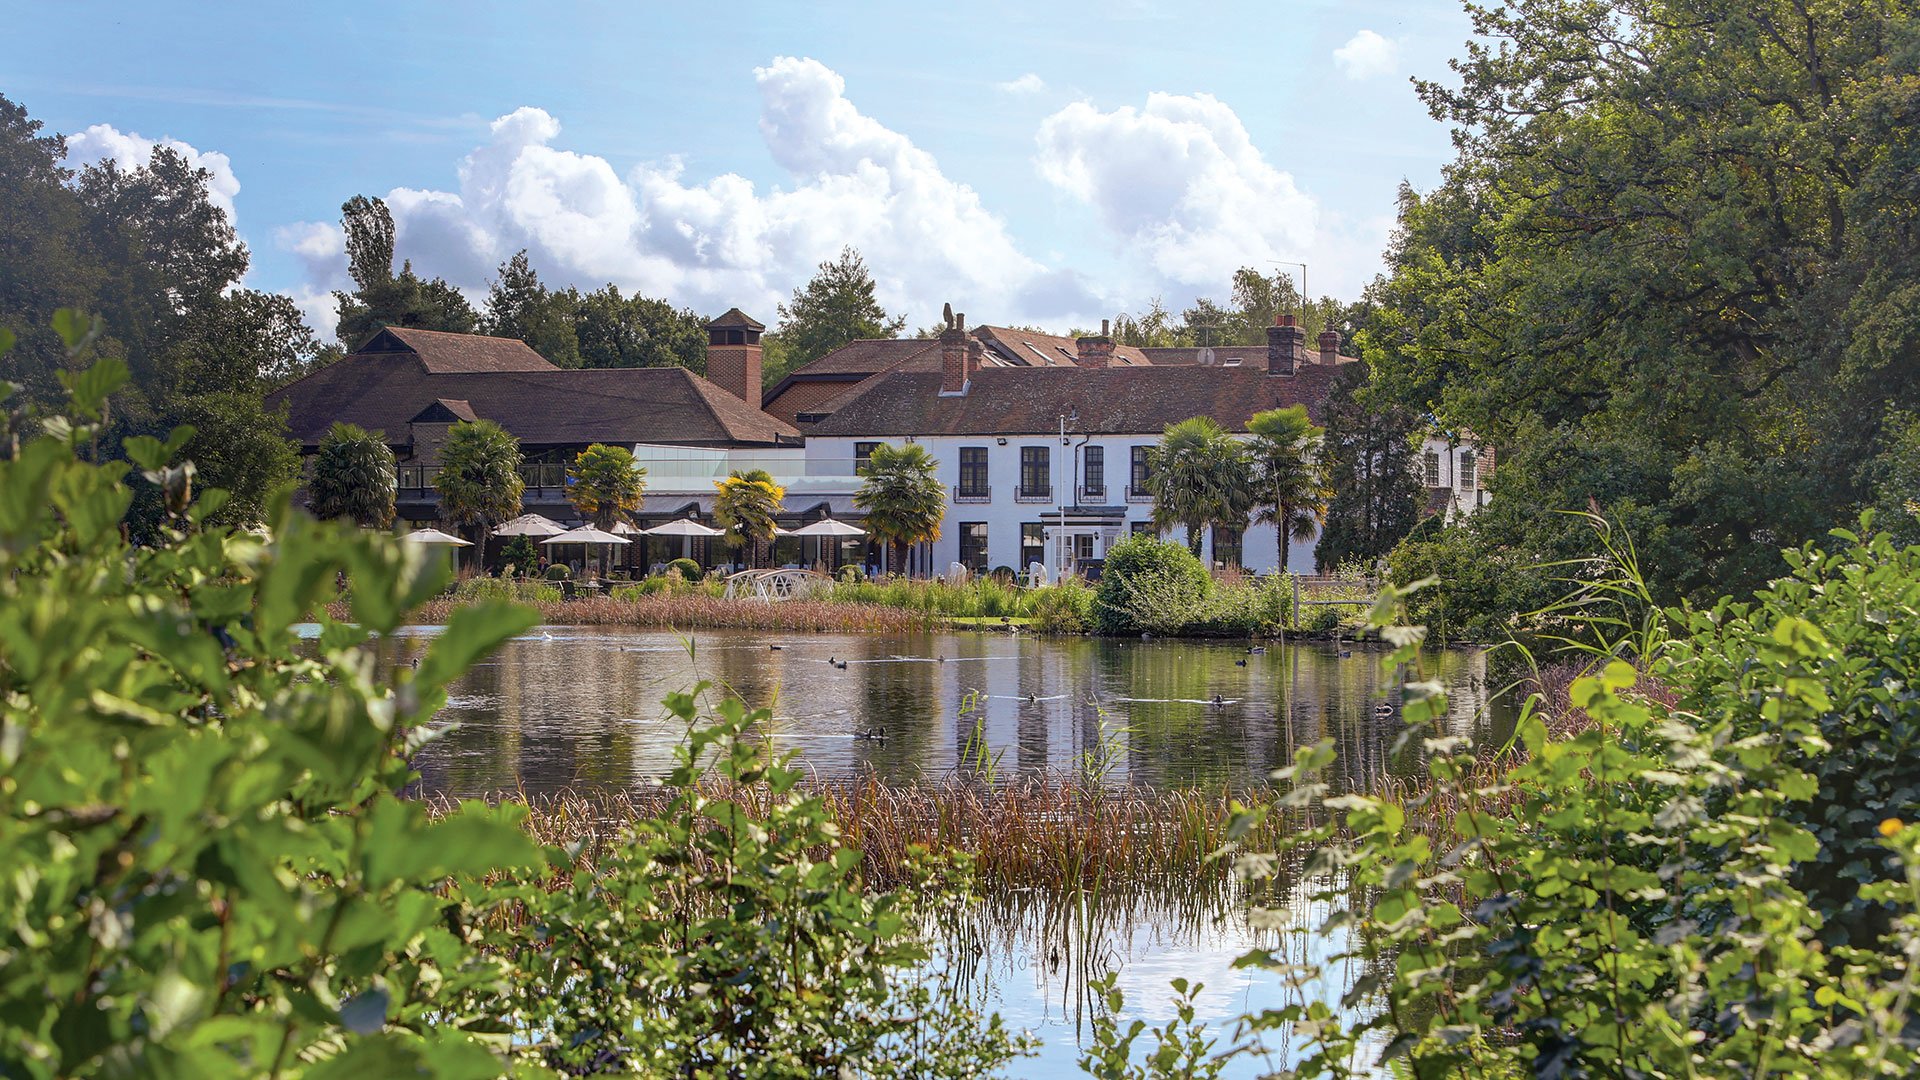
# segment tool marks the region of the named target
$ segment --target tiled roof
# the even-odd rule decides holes
[[[682,368],[560,369],[430,372],[409,353],[353,354],[269,395],[269,404],[287,403],[291,436],[312,447],[336,419],[384,433],[390,444],[406,440],[408,421],[438,402],[465,402],[469,414],[494,420],[528,445],[656,442],[701,445],[770,444],[798,433],[790,426],[756,409]]]
[[[758,331],[765,329],[764,325],[734,307],[705,325],[724,328],[741,327]]]
[[[1266,362],[1266,345],[1225,345],[1213,347],[1216,364],[1225,365],[1237,360],[1243,366],[1264,366]],[[1182,345],[1181,347],[1147,347],[1140,350],[1154,365],[1173,366],[1192,366],[1198,364],[1200,348]],[[1318,364],[1319,353],[1310,342],[1298,359],[1302,364]],[[1359,362],[1358,358],[1342,355],[1338,358],[1340,365]]]
[[[474,421],[478,418],[467,401],[441,398],[429,405],[411,419],[412,423],[433,422],[450,423],[458,421]]]
[[[401,353],[416,356],[426,371],[438,374],[467,372],[512,371],[549,371],[558,369],[521,341],[514,339],[394,327],[386,327],[356,351],[363,353]]]
[[[1075,338],[1049,334],[1028,330],[984,325],[972,331],[994,354],[1011,363],[1046,367],[1074,366],[1077,361],[1078,342]],[[1135,347],[1115,344],[1113,364],[1117,366],[1145,365],[1151,362],[1143,351]]]
[[[1239,430],[1255,412],[1303,403],[1318,422],[1336,368],[1314,364],[1302,365],[1293,376],[1267,376],[1264,358],[1259,366],[1063,368],[981,368],[964,396],[941,396],[939,371],[896,370],[863,383],[819,411],[831,413],[806,429],[811,436],[1033,434],[1058,431],[1061,414],[1078,414],[1068,425],[1070,431],[1112,434],[1159,433],[1168,425],[1199,415],[1210,416],[1230,430]]]
[[[937,357],[938,340],[932,339],[857,339],[791,372],[789,376],[852,375],[869,375],[885,370],[897,363],[922,352],[931,352]]]

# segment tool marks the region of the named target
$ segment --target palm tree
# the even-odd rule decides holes
[[[1312,424],[1304,405],[1256,413],[1245,425],[1253,437],[1249,450],[1256,499],[1261,506],[1254,520],[1276,525],[1279,568],[1287,573],[1290,540],[1311,540],[1324,520],[1329,494],[1320,468],[1315,459],[1322,429]]]
[[[1199,556],[1205,529],[1210,525],[1243,529],[1252,506],[1253,488],[1248,459],[1243,446],[1210,418],[1202,415],[1168,426],[1160,442],[1149,453],[1148,486],[1154,497],[1153,524],[1161,531],[1176,524],[1186,527],[1189,549]]]
[[[752,569],[762,561],[761,554],[773,540],[777,517],[781,511],[785,491],[765,470],[755,469],[744,472],[734,471],[726,479],[716,482],[717,495],[713,512],[716,523],[727,532],[726,541],[731,546],[744,547],[747,566]]]
[[[477,532],[476,557],[483,551],[487,531],[493,523],[520,515],[524,482],[519,473],[521,458],[518,440],[490,420],[479,420],[452,424],[440,453],[441,467],[434,483],[440,496],[442,516],[460,532],[464,526]]]
[[[354,425],[336,422],[321,440],[308,487],[310,512],[322,519],[346,518],[363,527],[385,529],[391,525],[395,514],[396,470],[394,454],[380,437]]]
[[[864,512],[867,532],[887,545],[892,564],[904,566],[906,551],[911,544],[938,539],[946,505],[946,488],[935,476],[938,462],[922,447],[912,444],[897,448],[885,444],[875,447],[861,473],[864,478],[852,501]]]
[[[597,528],[608,531],[619,521],[631,521],[631,515],[642,505],[645,489],[646,469],[637,465],[633,453],[624,447],[595,443],[580,451],[567,468],[567,498],[577,511]]]

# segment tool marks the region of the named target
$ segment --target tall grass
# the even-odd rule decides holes
[[[1090,889],[1223,887],[1233,879],[1229,862],[1214,855],[1226,847],[1234,803],[1264,805],[1275,797],[1269,792],[1098,786],[1071,774],[1017,777],[989,788],[962,776],[892,785],[873,777],[851,782],[814,784],[810,792],[831,812],[844,846],[860,850],[864,877],[873,888],[890,888],[913,879],[908,867],[923,853],[969,855],[975,884],[983,894],[1038,889],[1057,894]],[[544,842],[577,846],[581,869],[590,868],[607,846],[619,843],[625,823],[663,813],[672,795],[663,788],[608,793],[567,793],[527,796],[529,832]],[[765,795],[709,778],[700,782],[703,798],[760,806]],[[1291,826],[1277,812],[1240,842],[1252,850],[1269,850]]]
[[[777,602],[726,599],[699,592],[674,592],[646,596],[582,598],[570,601],[524,598],[545,623],[553,625],[610,625],[668,629],[704,628],[855,633],[907,633],[935,628],[940,620],[915,611],[864,604],[841,604],[808,600]],[[474,601],[471,597],[452,595],[429,601],[415,610],[413,620],[424,625],[444,624],[458,608]],[[330,607],[330,614],[343,620],[350,617],[345,602]]]

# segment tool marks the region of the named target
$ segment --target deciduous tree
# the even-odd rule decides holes
[[[849,246],[834,260],[821,263],[814,277],[794,293],[790,303],[780,305],[777,331],[786,348],[782,361],[790,371],[854,340],[866,338],[893,338],[904,327],[906,319],[890,317],[875,299],[875,283],[859,253]]]

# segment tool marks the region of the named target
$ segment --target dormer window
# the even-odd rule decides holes
[[[1423,462],[1424,482],[1427,487],[1441,487],[1441,461],[1438,452],[1428,451],[1424,453]]]
[[[1469,449],[1460,451],[1459,462],[1459,487],[1463,490],[1474,490],[1477,484],[1477,460],[1474,451]]]

